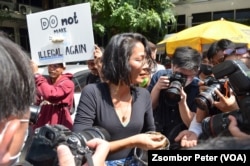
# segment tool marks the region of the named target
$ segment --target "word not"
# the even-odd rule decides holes
[[[45,30],[49,28],[49,27],[51,28],[55,28],[57,27],[59,23],[58,22],[58,18],[54,15],[52,15],[48,18],[42,18],[40,19],[41,23],[41,26],[42,30]],[[77,17],[76,12],[74,12],[73,17],[63,18],[61,20],[61,26],[71,25],[74,24],[78,24],[79,21],[78,21]],[[62,27],[61,29],[63,29]]]

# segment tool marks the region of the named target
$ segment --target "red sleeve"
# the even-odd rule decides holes
[[[72,101],[74,93],[74,85],[73,81],[66,77],[65,76],[59,79],[56,83],[52,85],[49,80],[44,77],[41,75],[36,77],[35,78],[35,82],[37,87],[37,91],[43,98],[43,100],[46,100],[52,103],[59,103],[57,102],[65,103],[69,103],[70,106],[71,104],[70,100],[71,101]]]

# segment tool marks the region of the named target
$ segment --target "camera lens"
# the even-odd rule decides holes
[[[196,102],[198,108],[203,109],[201,110],[209,111],[209,110],[212,106],[213,101],[213,97],[212,99],[211,96],[207,93],[202,93],[200,94],[199,95],[199,96],[195,98],[195,102]]]
[[[218,98],[215,92],[215,89],[220,88],[218,84],[214,84],[212,85],[198,95],[195,99],[196,105],[197,103],[197,107],[203,110],[207,111],[213,107],[213,103],[218,100]]]
[[[181,97],[180,98],[180,93],[182,85],[179,81],[173,81],[169,86],[169,87],[166,91],[166,96],[170,103],[171,102],[176,103],[180,101]]]
[[[30,122],[34,124],[37,122],[37,119],[41,109],[41,106],[31,105],[30,108]]]
[[[202,122],[202,129],[203,133],[204,133],[209,136],[215,137],[219,135],[223,135],[226,136],[230,135],[229,130],[228,132],[228,127],[230,120],[229,122],[228,115],[231,114],[233,113],[228,112],[229,113],[223,113],[214,115],[210,117],[205,118]]]
[[[98,138],[109,141],[110,139],[110,135],[104,128],[97,126],[93,126],[95,127],[85,129],[81,132],[78,133],[78,134],[81,138],[82,141],[81,142],[84,146],[86,142],[94,138]]]

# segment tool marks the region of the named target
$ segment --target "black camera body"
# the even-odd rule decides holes
[[[110,136],[108,132],[104,129],[100,127],[96,126],[88,129],[86,129],[79,133],[75,133],[70,130],[62,125],[50,125],[46,125],[37,129],[36,130],[32,142],[27,152],[26,156],[26,160],[30,163],[37,166],[47,165],[48,166],[58,166],[58,160],[57,156],[56,149],[58,145],[63,144],[69,147],[74,157],[76,166],[81,166],[87,161],[93,161],[91,157],[93,152],[86,144],[86,142],[94,138],[100,138],[105,140],[109,140]]]
[[[216,78],[212,76],[209,76],[205,78],[203,86],[208,86],[206,87],[208,88],[201,92],[200,93],[195,99],[195,101],[197,105],[197,107],[201,109],[202,110],[207,111],[213,107],[213,105],[214,101],[218,101],[219,99],[215,92],[215,89],[218,89],[222,94],[226,95],[226,90],[227,92],[225,85],[224,87],[226,80],[224,79],[216,79]]]
[[[227,60],[222,63],[215,66],[212,70],[216,78],[218,79],[222,78],[226,76],[228,77],[230,87],[231,87],[236,95],[237,99],[239,100],[238,104],[240,109],[235,111],[217,114],[210,117],[205,118],[202,122],[202,126],[203,134],[204,132],[207,136],[211,136],[214,137],[220,135],[231,135],[229,131],[228,130],[228,126],[230,122],[228,118],[229,114],[235,117],[237,121],[238,127],[243,131],[247,133],[250,133],[250,80],[249,75],[250,77],[250,71],[242,61],[238,60]]]
[[[187,77],[181,73],[177,72],[176,73],[172,73],[174,74],[168,76],[169,78],[169,82],[170,80],[169,86],[165,91],[166,99],[167,99],[169,103],[174,103],[174,104],[179,102],[181,98],[180,96],[180,92],[182,87],[186,85],[185,84],[187,79]]]

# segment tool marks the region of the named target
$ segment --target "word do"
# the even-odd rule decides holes
[[[52,15],[48,18],[42,18],[40,19],[41,23],[41,26],[42,30],[48,29],[49,27],[52,28],[56,28],[58,25],[58,18],[54,15]],[[63,18],[61,20],[61,26],[76,24],[78,24],[78,21],[77,16],[75,11],[73,17]]]

